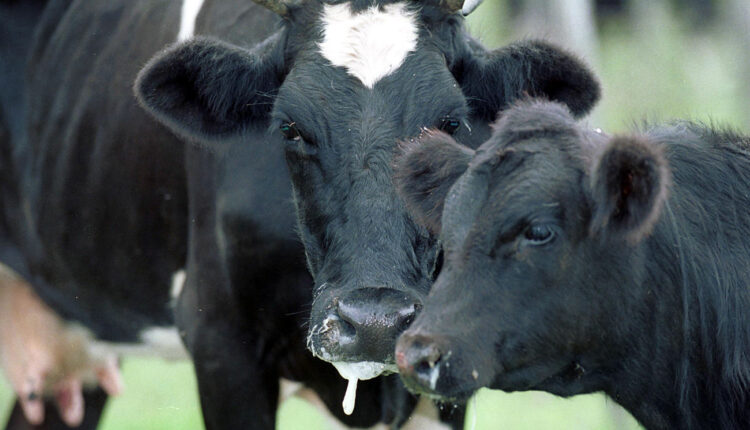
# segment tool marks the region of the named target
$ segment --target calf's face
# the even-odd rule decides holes
[[[441,231],[445,252],[444,267],[425,302],[423,311],[397,342],[396,359],[405,382],[411,389],[439,397],[461,401],[482,386],[506,390],[545,390],[563,396],[602,389],[602,375],[616,366],[627,348],[626,333],[634,332],[646,294],[637,281],[644,271],[639,243],[650,232],[665,198],[668,173],[659,147],[634,137],[610,137],[580,129],[564,107],[553,103],[525,102],[505,111],[495,126],[493,136],[474,153],[459,146],[445,134],[429,133],[408,147],[396,164],[398,188],[417,219],[434,231]]]
[[[214,148],[253,136],[250,131],[269,128],[275,135],[266,139],[284,147],[293,186],[300,234],[315,281],[308,346],[314,354],[330,362],[370,362],[368,378],[388,369],[395,370],[393,352],[396,336],[411,323],[439,268],[439,245],[435,236],[411,219],[393,185],[391,160],[399,142],[418,135],[423,128],[439,128],[468,145],[488,136],[487,126],[498,110],[523,93],[538,94],[567,103],[577,115],[587,112],[599,96],[598,84],[588,69],[573,57],[542,42],[525,42],[488,53],[463,33],[463,18],[443,2],[350,1],[333,4],[314,0],[276,8],[284,14],[283,29],[251,51],[209,39],[198,39],[172,48],[157,56],[141,73],[135,87],[142,104],[160,120],[180,134]]]

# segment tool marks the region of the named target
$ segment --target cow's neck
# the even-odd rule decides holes
[[[726,411],[726,393],[732,392],[724,377],[723,361],[720,356],[723,352],[713,344],[712,336],[719,334],[716,317],[700,311],[698,292],[702,281],[687,275],[678,265],[678,258],[675,267],[662,267],[650,273],[644,283],[645,300],[650,304],[647,314],[633,316],[638,320],[635,326],[644,327],[640,336],[627,335],[635,340],[622,346],[623,356],[613,367],[617,369],[608,383],[607,394],[623,406],[647,429],[696,428],[723,428],[734,418],[737,429],[747,424],[740,424],[742,411],[736,411],[733,417],[717,418],[719,411]],[[658,255],[664,248],[650,249],[647,259],[658,262],[675,261],[673,256]],[[652,243],[674,243],[675,238],[668,232],[656,231]]]

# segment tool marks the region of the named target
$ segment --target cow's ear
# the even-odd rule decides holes
[[[417,223],[426,227],[434,234],[440,233],[444,202],[449,190],[459,176],[465,172],[474,153],[472,150],[455,142],[449,135],[439,131],[425,131],[421,137],[402,144],[401,153],[396,156],[394,166],[394,178],[397,189],[407,206],[407,210]]]
[[[670,180],[669,168],[661,147],[640,137],[614,137],[609,141],[601,152],[595,157],[591,172],[591,190],[593,213],[591,228],[592,234],[605,233],[610,236],[622,237],[634,244],[650,233],[659,216],[667,197]]]
[[[142,106],[161,122],[180,135],[194,141],[207,143],[220,142],[239,135],[251,125],[266,123],[277,91],[283,79],[281,57],[273,48],[274,40],[262,45],[259,52],[251,52],[226,43],[207,38],[200,38],[175,45],[156,55],[139,73],[134,86],[135,93]]]
[[[523,41],[488,52],[483,50],[475,43],[469,43],[466,52],[453,68],[455,75],[468,99],[475,114],[488,121],[494,120],[498,111],[503,110],[510,103],[519,98],[528,96],[541,97],[566,104],[576,117],[580,117],[591,110],[600,97],[600,85],[593,72],[580,60],[574,55],[562,49],[542,41]]]

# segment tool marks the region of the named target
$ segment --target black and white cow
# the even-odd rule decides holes
[[[314,0],[297,6],[267,3],[282,19],[249,2],[234,0],[118,0],[103,2],[51,0],[46,7],[28,55],[28,72],[21,102],[3,98],[4,108],[21,113],[2,141],[0,257],[44,303],[39,312],[56,312],[64,323],[83,327],[83,339],[94,343],[83,351],[97,366],[111,361],[101,343],[186,346],[194,360],[206,425],[210,428],[273,428],[281,376],[303,382],[347,425],[366,426],[379,422],[400,425],[414,409],[417,399],[405,392],[396,375],[366,382],[358,394],[364,407],[348,418],[337,405],[346,387],[333,368],[304,351],[312,284],[295,226],[308,248],[307,261],[319,284],[317,310],[339,289],[367,286],[340,299],[335,318],[364,317],[359,334],[383,323],[384,339],[354,354],[332,356],[343,361],[376,361],[374,377],[385,363],[394,368],[391,354],[396,333],[405,327],[429,286],[437,255],[436,241],[409,220],[390,182],[390,159],[397,141],[434,124],[476,143],[487,135],[486,123],[497,109],[524,92],[565,100],[576,113],[585,113],[598,98],[598,85],[586,68],[569,55],[543,43],[529,42],[488,53],[464,34],[460,5],[392,2],[325,4]],[[143,105],[165,125],[197,145],[186,145],[139,109],[131,91],[132,82],[149,57],[167,45],[197,34],[205,36],[162,51],[141,73],[135,90]],[[25,410],[38,411],[46,380],[40,370],[32,387],[15,387],[24,394]],[[315,346],[324,334],[330,351],[347,342],[313,320]],[[81,419],[79,396],[74,409],[61,405],[68,425]],[[270,123],[283,132],[266,133]],[[460,427],[460,413],[451,419]]]
[[[577,116],[586,113],[599,97],[599,85],[587,68],[572,56],[546,43],[527,41],[489,52],[465,33],[460,7],[428,0],[421,2],[359,0],[330,3],[314,0],[295,5],[269,2],[269,6],[285,18],[280,29],[252,51],[210,39],[197,40],[166,50],[143,70],[136,87],[142,102],[155,116],[181,135],[220,151],[232,141],[258,139],[251,131],[268,128],[285,139],[283,150],[291,175],[300,233],[315,286],[307,345],[316,356],[335,364],[343,376],[353,382],[396,370],[393,354],[396,336],[412,321],[440,266],[440,248],[437,239],[410,219],[393,187],[391,160],[398,141],[417,135],[423,127],[438,127],[469,145],[477,145],[488,136],[488,126],[498,110],[522,94],[540,94],[566,103]]]
[[[416,404],[394,377],[367,383],[360,391],[361,402],[368,405],[347,418],[339,407],[346,385],[331,366],[312,357],[305,347],[306,322],[312,284],[295,229],[296,222],[281,140],[257,134],[256,143],[227,143],[226,158],[186,145],[147,115],[134,98],[131,87],[140,68],[161,48],[193,33],[209,34],[250,48],[278,28],[275,16],[249,1],[119,0],[103,2],[51,0],[40,16],[27,54],[1,58],[5,73],[0,89],[3,105],[0,169],[0,261],[17,274],[0,277],[0,301],[24,304],[25,313],[3,312],[0,354],[28,419],[33,425],[44,419],[43,393],[57,398],[63,423],[73,426],[84,419],[80,383],[101,382],[109,392],[118,392],[117,373],[111,369],[112,353],[138,346],[184,357],[183,339],[194,359],[207,428],[274,428],[280,376],[301,382],[312,389],[345,425],[363,427],[382,422],[398,424],[407,418]],[[85,378],[79,365],[68,367],[72,358],[90,366],[94,378]],[[3,18],[18,23],[11,7]],[[35,324],[45,330],[20,330]],[[22,6],[32,2],[12,2],[8,6]],[[22,348],[8,347],[20,339]],[[99,403],[100,395],[84,399]]]
[[[511,391],[539,389],[565,396],[602,390],[631,412],[645,427],[655,429],[747,428],[750,416],[750,137],[686,122],[656,127],[632,135],[611,137],[579,126],[564,105],[540,101],[520,103],[501,114],[491,138],[475,152],[457,144],[447,134],[428,133],[397,160],[398,186],[416,217],[435,231],[442,230],[446,264],[415,322],[400,338],[395,352],[402,376],[412,389],[444,399],[464,399],[483,386]]]

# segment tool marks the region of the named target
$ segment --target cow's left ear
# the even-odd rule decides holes
[[[265,127],[274,101],[274,97],[283,80],[283,55],[279,53],[278,33],[253,52],[211,38],[198,38],[173,46],[158,54],[140,71],[134,86],[134,91],[141,105],[158,120],[181,136],[204,144],[219,143],[241,134],[249,127],[258,124]]]
[[[455,142],[448,134],[438,131],[426,131],[418,138],[405,143],[401,146],[402,152],[396,156],[394,163],[394,181],[399,194],[403,199],[409,213],[417,223],[426,227],[434,234],[439,234],[441,229],[441,221],[444,202],[451,187],[461,174],[465,172],[474,154],[472,150]]]
[[[544,41],[525,41],[516,43],[488,52],[469,39],[466,51],[453,67],[453,72],[476,115],[489,122],[494,120],[498,111],[504,110],[509,104],[519,98],[528,96],[545,98],[566,104],[575,117],[579,117],[589,112],[600,98],[600,85],[593,72],[580,60],[574,55]]]
[[[593,215],[590,229],[593,235],[604,232],[611,236],[622,237],[634,244],[650,233],[660,214],[662,208],[667,198],[670,175],[667,162],[663,154],[662,148],[643,138],[629,136],[612,138],[594,161],[591,173],[591,192]]]

